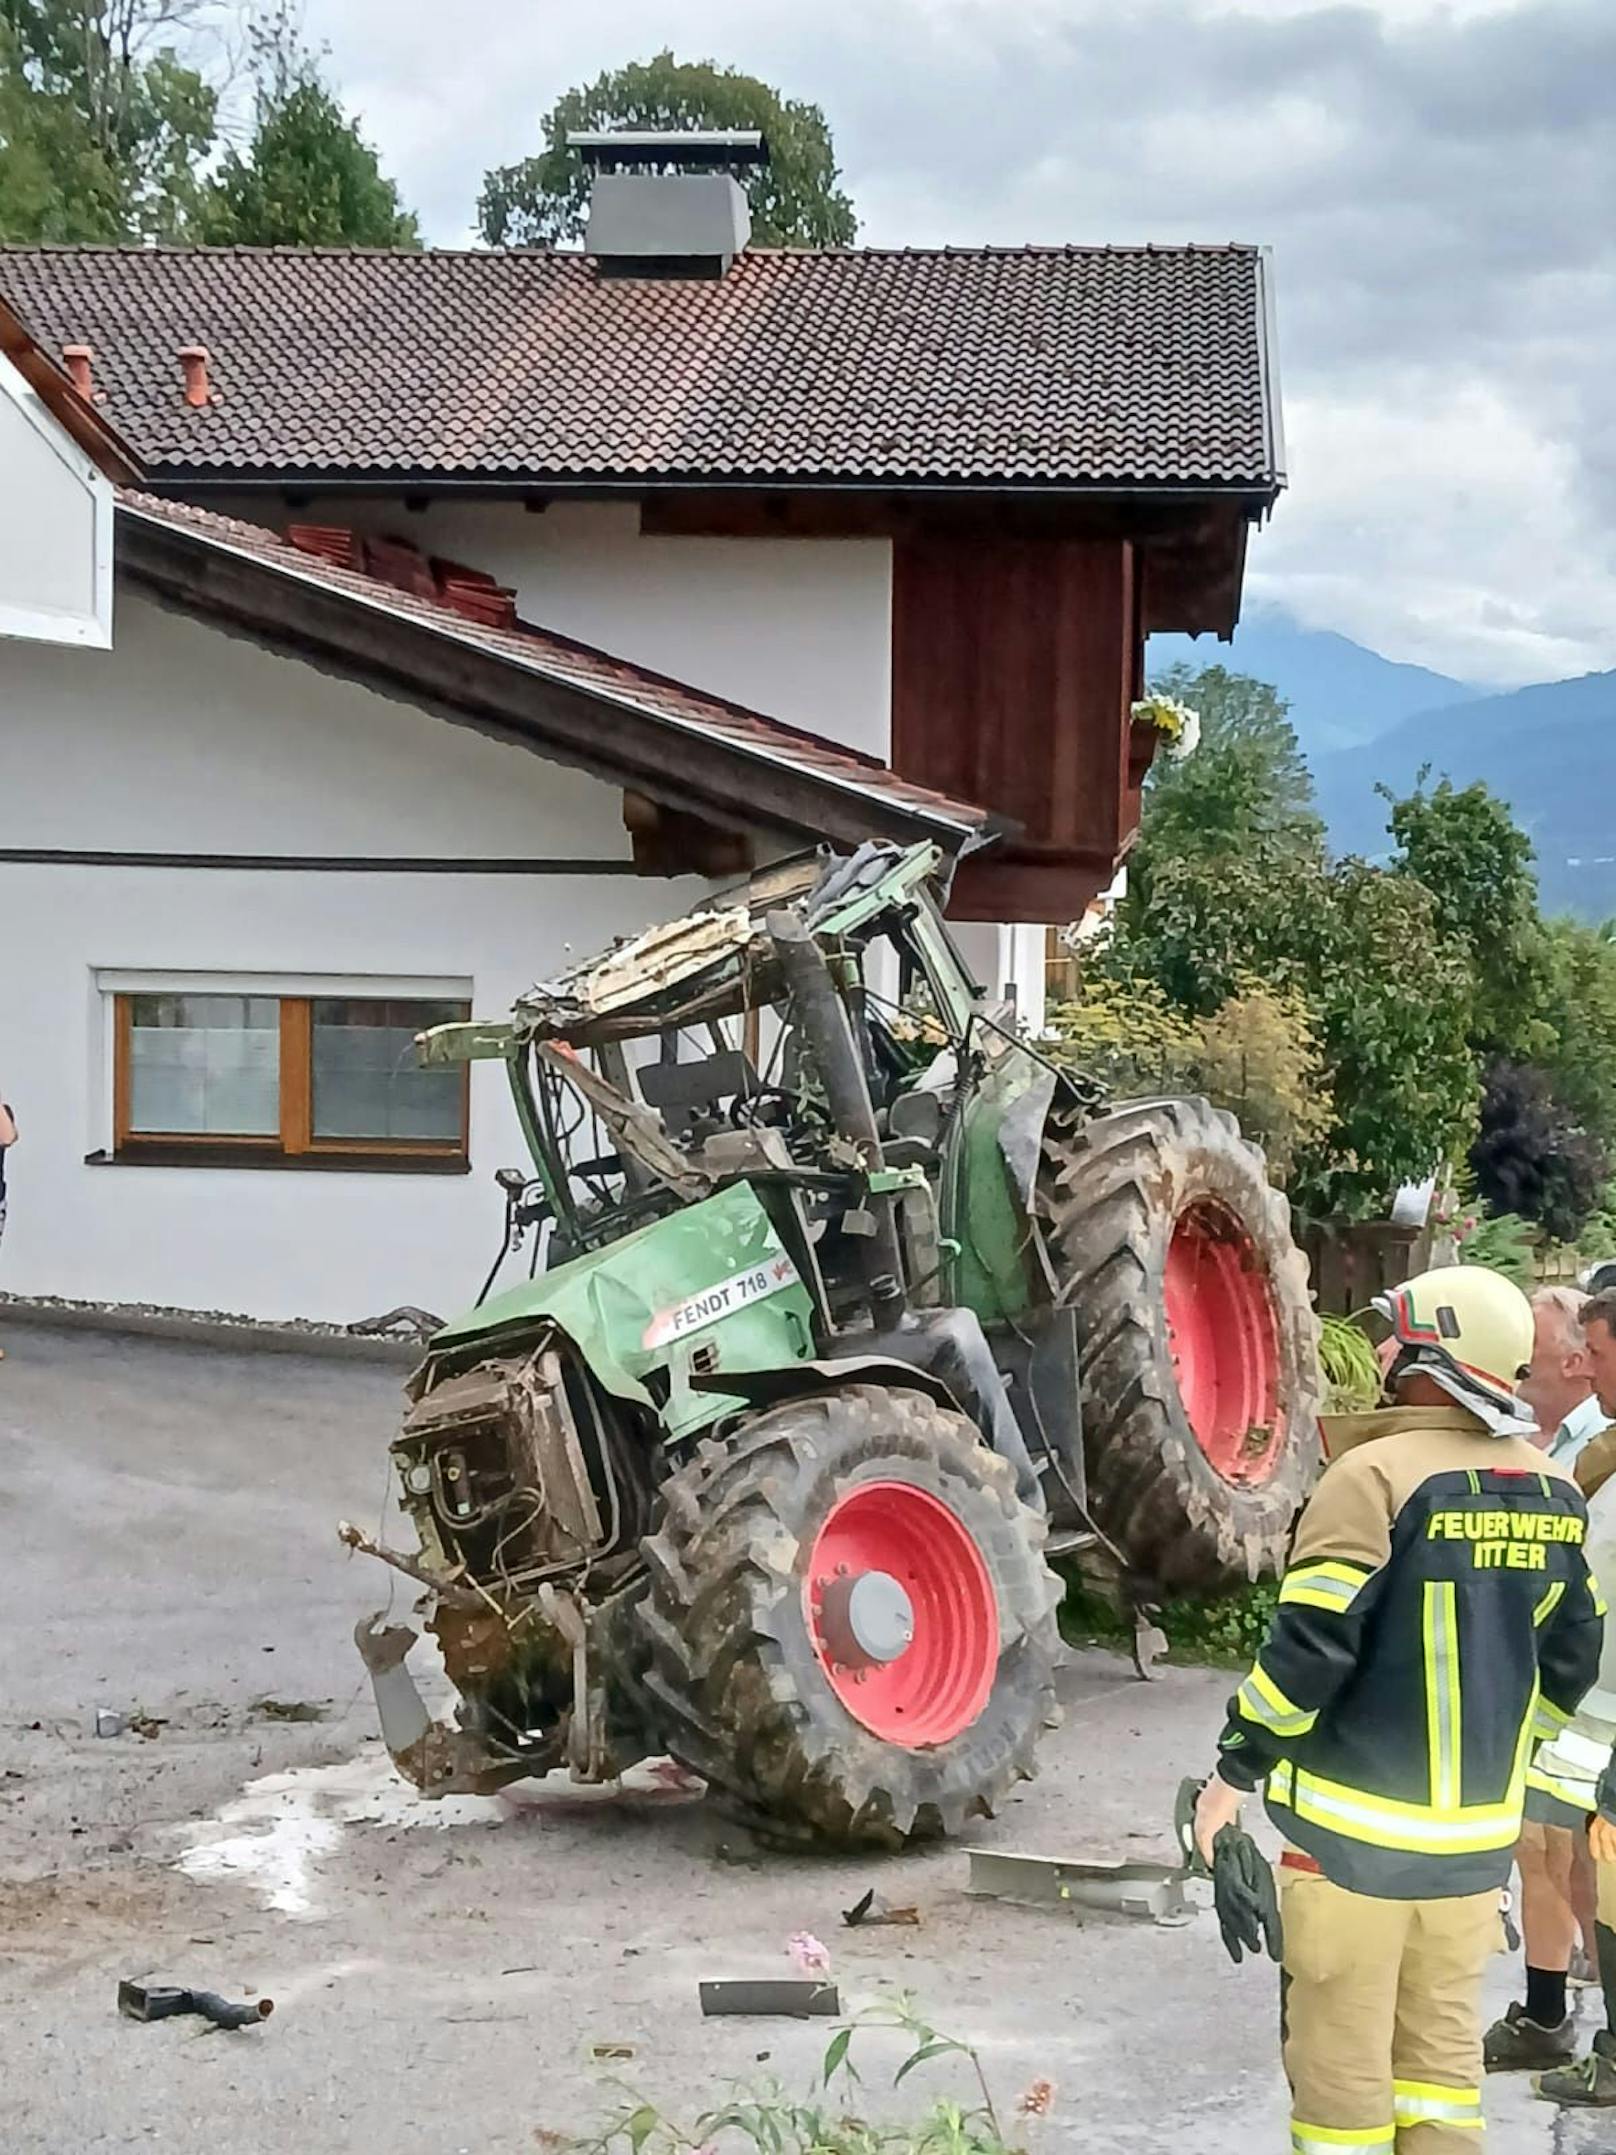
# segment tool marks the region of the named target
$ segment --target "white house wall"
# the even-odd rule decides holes
[[[115,655],[0,643],[0,750],[5,758],[5,845],[107,851],[578,859],[624,864],[622,875],[504,876],[1,864],[0,1094],[15,1107],[22,1139],[9,1157],[10,1219],[0,1254],[0,1286],[17,1293],[352,1321],[409,1301],[445,1313],[469,1301],[493,1254],[502,1215],[492,1171],[525,1158],[497,1065],[473,1067],[469,1176],[85,1164],[111,1141],[110,992],[124,974],[214,973],[296,993],[323,981],[336,993],[443,992],[462,985],[479,1011],[495,1014],[562,959],[694,902],[701,885],[633,877],[615,789],[161,610],[122,592]]]
[[[318,497],[291,513],[274,497],[243,497],[229,507],[254,520],[283,524],[291,517],[392,534],[490,573],[517,591],[521,613],[536,622],[830,739],[885,759],[891,740],[891,546],[885,539],[743,539],[641,535],[637,504],[601,502],[553,503],[540,514],[514,503],[433,501],[413,512],[396,502]]]
[[[25,512],[0,515],[0,638],[19,638],[105,649],[111,638],[112,491],[108,482],[66,433],[34,389],[4,355],[0,353],[0,503],[9,511],[22,503]]]

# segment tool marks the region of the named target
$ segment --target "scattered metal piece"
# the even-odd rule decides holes
[[[850,1908],[842,1912],[844,1924],[850,1927],[885,1925],[918,1927],[921,1921],[919,1907],[912,1905],[892,1905],[871,1888]]]
[[[1149,1920],[1170,1927],[1189,1922],[1205,1902],[1188,1892],[1183,1868],[1149,1860],[1079,1861],[1019,1853],[969,1848],[969,1892],[973,1895],[1041,1905],[1062,1905]]]
[[[698,1985],[703,2016],[739,2016],[836,2017],[842,2009],[836,1984],[810,1979],[775,1979],[707,1980]]]
[[[127,1725],[125,1714],[114,1709],[98,1708],[95,1713],[94,1732],[97,1737],[114,1738],[124,1733]]]
[[[597,2061],[623,2061],[632,2060],[636,2054],[633,2045],[621,2042],[604,2042],[591,2045],[591,2057]]]
[[[257,2025],[274,2011],[273,2001],[265,1996],[248,2002],[231,2001],[212,1991],[173,1986],[150,1986],[127,1980],[119,1982],[117,1997],[118,2011],[134,2020],[148,2022],[183,2015],[197,2015],[208,2019],[216,2028],[231,2030]]]

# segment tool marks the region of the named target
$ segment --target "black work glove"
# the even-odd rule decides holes
[[[1213,1845],[1214,1907],[1223,1941],[1232,1960],[1239,1965],[1245,1952],[1255,1959],[1264,1947],[1272,1960],[1280,1961],[1283,1949],[1282,1930],[1277,1892],[1271,1868],[1250,1835],[1234,1824],[1221,1828]]]

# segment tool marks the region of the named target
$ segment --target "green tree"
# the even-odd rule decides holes
[[[381,173],[376,155],[325,86],[309,80],[261,111],[246,157],[228,150],[199,215],[200,237],[213,244],[292,245],[416,248],[421,244],[416,218],[402,209],[396,186]]]
[[[769,142],[770,160],[766,166],[738,168],[736,176],[748,195],[754,239],[776,246],[847,246],[856,237],[856,213],[840,182],[830,131],[820,106],[788,98],[755,77],[709,62],[682,62],[666,49],[647,61],[632,63],[564,93],[541,122],[545,148],[537,155],[486,173],[478,204],[478,221],[483,240],[494,246],[545,246],[582,237],[587,209],[588,177],[579,156],[566,145],[570,132],[609,129],[761,129]]]
[[[414,248],[421,244],[416,219],[402,208],[396,185],[382,174],[377,156],[321,78],[316,60],[303,46],[290,0],[284,0],[254,29],[255,126],[246,154],[228,150],[203,202],[198,222],[201,237],[212,244],[297,245]]]
[[[187,236],[199,197],[198,169],[214,144],[217,94],[197,69],[180,61],[176,44],[194,38],[204,11],[203,0],[0,0],[0,238],[19,241],[180,239]]]
[[[1151,685],[1193,707],[1202,721],[1199,746],[1183,759],[1159,754],[1147,780],[1145,814],[1129,863],[1129,899],[1148,906],[1157,865],[1168,861],[1247,854],[1295,857],[1322,868],[1325,856],[1323,823],[1314,809],[1312,781],[1287,714],[1288,706],[1271,686],[1215,664],[1196,672],[1179,664]]]
[[[1442,928],[1463,937],[1470,953],[1473,977],[1472,1041],[1478,1055],[1531,1059],[1552,1047],[1553,1031],[1547,1020],[1553,993],[1553,954],[1539,911],[1533,846],[1504,803],[1479,782],[1458,790],[1446,778],[1428,792],[1423,771],[1414,793],[1398,801],[1382,789],[1391,805],[1389,829],[1399,848],[1398,868],[1422,882],[1435,898]]]
[[[1397,1186],[1463,1156],[1475,1130],[1480,1086],[1470,1039],[1472,1004],[1469,954],[1463,940],[1444,927],[1435,898],[1419,881],[1349,859],[1335,865],[1326,881],[1326,901],[1305,927],[1301,965],[1334,1095],[1337,1119],[1325,1138],[1300,1157],[1292,1195],[1306,1212],[1364,1219],[1381,1216]]]
[[[1545,924],[1553,980],[1548,1018],[1554,1044],[1541,1057],[1559,1099],[1616,1153],[1616,922],[1598,926],[1563,917]]]
[[[1091,964],[1120,982],[1154,985],[1167,1005],[1203,1029],[1213,1023],[1226,1063],[1259,1028],[1280,1039],[1282,1011],[1289,1060],[1267,1087],[1293,1101],[1287,1124],[1291,1196],[1305,1212],[1370,1217],[1382,1210],[1397,1185],[1465,1152],[1475,1128],[1480,1083],[1474,1052],[1470,945],[1413,873],[1378,870],[1356,860],[1330,863],[1308,778],[1281,700],[1265,685],[1214,667],[1196,675],[1179,668],[1159,685],[1201,712],[1202,743],[1189,758],[1161,765],[1147,785],[1127,891],[1109,947]],[[1293,1100],[1315,1073],[1329,1114],[1297,1117]]]

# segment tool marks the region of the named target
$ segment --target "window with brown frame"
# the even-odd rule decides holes
[[[302,996],[184,991],[118,994],[115,999],[114,1116],[117,1157],[178,1164],[343,1166],[439,1169],[465,1166],[468,1151],[469,1073],[465,1066],[421,1069],[412,1042],[422,1029],[469,1016],[467,1005],[435,999]]]

